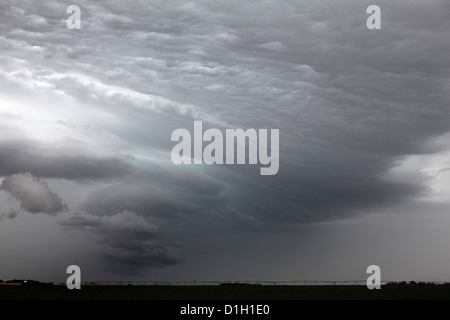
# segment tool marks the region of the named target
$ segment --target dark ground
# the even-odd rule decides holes
[[[450,300],[450,284],[437,285],[433,284],[396,284],[394,285],[385,285],[379,290],[369,290],[366,286],[348,285],[302,286],[284,286],[236,285],[214,286],[141,286],[137,285],[129,286],[102,286],[82,285],[81,290],[70,290],[64,285],[18,285],[14,286],[0,285],[0,300],[129,300]]]

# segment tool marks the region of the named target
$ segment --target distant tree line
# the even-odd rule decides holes
[[[440,284],[433,282],[419,282],[413,281],[405,282],[407,281],[403,281],[399,282],[389,282],[384,285],[386,286],[390,286],[407,285],[414,285],[412,286],[421,285],[450,285],[450,283],[448,282]]]
[[[33,286],[40,285],[52,285],[52,283],[41,282],[39,281],[33,280],[13,279],[12,280],[8,280],[6,281],[0,280],[0,283],[11,284],[29,285]]]

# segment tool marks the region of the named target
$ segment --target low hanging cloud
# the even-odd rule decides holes
[[[20,201],[22,208],[29,212],[36,213],[40,212],[52,214],[59,212],[66,208],[61,198],[55,193],[51,191],[46,183],[41,181],[30,173],[26,172],[27,173],[18,173],[5,178],[0,186],[0,190],[6,191]]]
[[[75,214],[67,219],[60,222],[60,224],[70,230],[80,230],[95,241],[101,246],[102,257],[112,271],[119,273],[130,273],[139,274],[150,268],[160,268],[179,263],[178,259],[172,256],[169,251],[170,245],[163,242],[160,238],[160,232],[158,228],[149,222],[143,217],[131,211],[124,211],[111,216],[96,216],[88,214]]]
[[[122,178],[120,183],[98,187],[88,195],[81,205],[82,210],[92,214],[100,216],[113,212],[132,211],[144,216],[150,216],[164,218],[179,218],[185,214],[192,214],[208,210],[224,204],[225,198],[220,194],[225,188],[225,184],[204,174],[192,173],[180,167],[169,170],[161,166],[153,165],[152,168],[140,170],[134,175]]]
[[[17,216],[17,212],[11,209],[9,212],[5,213],[0,213],[0,222],[3,219],[12,219],[16,217]]]
[[[120,153],[121,148],[127,149],[126,144],[117,137],[98,126],[91,125],[81,126],[72,125],[63,121],[52,121],[42,126],[25,117],[0,113],[0,131],[4,134],[0,139],[0,174],[9,175],[21,171],[32,172],[37,175],[44,177],[61,178],[74,180],[85,179],[93,180],[98,179],[106,180],[115,177],[119,177],[132,173],[134,169],[130,158]]]

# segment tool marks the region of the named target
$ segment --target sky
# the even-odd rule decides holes
[[[126,280],[169,281],[200,280],[365,280],[368,265],[380,265],[382,280],[448,281],[450,277],[450,52],[450,4],[447,0],[297,1],[165,1],[64,1],[0,0],[0,279],[32,279],[44,281],[65,281],[67,266],[74,264],[81,268],[81,280]],[[177,165],[171,162],[172,132],[180,127],[193,132],[194,121],[202,121],[204,129],[279,129],[279,171],[274,175],[260,175],[259,166],[247,164]],[[381,8],[381,30],[367,29],[367,6],[374,4]],[[66,22],[71,14],[65,11],[69,5],[78,5],[81,11],[81,29],[67,29]]]

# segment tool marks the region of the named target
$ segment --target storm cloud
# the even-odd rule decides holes
[[[163,231],[165,239],[191,245],[174,250],[197,258],[214,236],[218,248],[242,236],[274,238],[287,230],[304,234],[315,231],[316,240],[332,229],[318,231],[317,224],[338,224],[349,219],[365,219],[372,214],[388,212],[382,221],[389,226],[389,213],[408,212],[419,215],[429,203],[430,213],[450,201],[446,195],[450,123],[449,103],[450,73],[450,4],[444,0],[380,0],[381,30],[366,29],[367,8],[373,2],[352,0],[289,1],[154,1],[110,2],[78,1],[82,18],[80,30],[68,30],[66,24],[68,1],[20,1],[4,0],[0,5],[0,176],[5,177],[2,188],[15,196],[27,211],[57,212],[62,205],[61,198],[70,200],[70,218],[58,225],[91,237],[96,245],[104,248],[103,261],[109,260],[131,273],[134,264],[140,272],[146,268],[174,265],[176,261],[168,252],[170,246],[159,240],[156,225]],[[192,132],[194,120],[201,120],[205,128],[280,129],[280,166],[275,176],[260,176],[257,167],[246,165],[174,165],[169,158],[174,144],[170,139],[172,131],[182,127]],[[40,190],[46,200],[41,204],[31,197],[31,189]],[[313,257],[317,250],[312,244],[304,255]],[[10,210],[9,203],[0,203],[2,212]],[[35,177],[46,180],[56,194]],[[354,228],[354,240],[358,243],[359,233]],[[143,226],[128,226],[127,220]]]
[[[0,189],[9,193],[20,201],[21,205],[26,211],[34,213],[40,212],[52,214],[62,210],[65,208],[61,198],[55,193],[51,191],[46,183],[41,181],[37,178],[27,172],[25,173],[14,174],[4,179],[0,185]]]
[[[51,129],[45,126],[35,126],[29,119],[18,116],[13,116],[6,114],[0,120],[0,129],[4,134],[0,140],[0,174],[7,175],[22,171],[31,172],[38,176],[71,179],[106,179],[129,174],[133,172],[132,159],[122,154],[117,150],[122,146],[126,148],[125,144],[118,138],[94,126],[77,126],[62,122],[55,123]],[[56,130],[58,134],[54,135]]]
[[[169,250],[171,246],[160,239],[160,232],[158,228],[145,220],[142,216],[130,211],[125,211],[120,213],[108,216],[95,216],[87,214],[73,214],[69,218],[59,221],[61,225],[70,231],[79,230],[84,235],[100,244],[101,256],[106,261],[108,268],[122,274],[141,274],[149,268],[160,268],[178,263],[178,258],[172,256]]]

